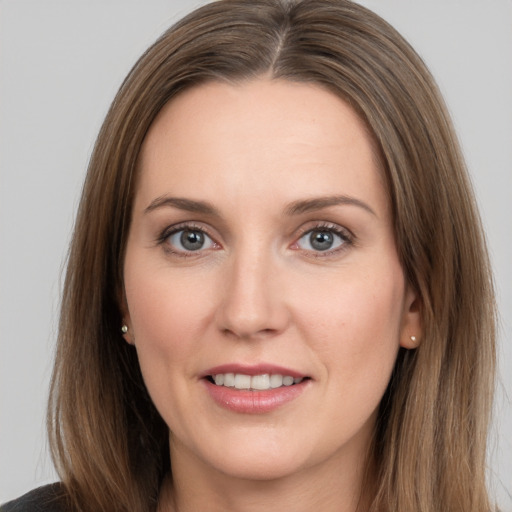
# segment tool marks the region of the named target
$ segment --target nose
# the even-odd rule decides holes
[[[217,310],[217,325],[224,334],[240,339],[255,339],[274,336],[284,331],[289,323],[289,313],[286,302],[282,270],[270,253],[254,249],[235,256],[229,263],[224,276],[223,290],[222,297]]]

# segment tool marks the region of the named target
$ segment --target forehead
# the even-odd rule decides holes
[[[211,82],[187,90],[171,101],[163,108],[150,128],[142,148],[139,163],[140,176],[137,194],[149,202],[152,196],[161,194],[186,195],[195,194],[209,200],[217,198],[240,200],[246,194],[272,195],[291,201],[299,195],[365,194],[385,210],[385,191],[375,145],[365,124],[349,105],[332,93],[317,85],[279,80],[260,79],[233,85],[222,82]]]

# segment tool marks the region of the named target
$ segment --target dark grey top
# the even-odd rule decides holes
[[[65,505],[65,491],[61,483],[57,483],[52,484],[37,488],[18,498],[0,506],[0,512],[69,512],[70,509]]]

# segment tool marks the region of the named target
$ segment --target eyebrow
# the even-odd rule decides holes
[[[145,208],[144,213],[146,214],[163,207],[172,207],[186,211],[220,217],[220,213],[214,206],[207,202],[203,201],[199,201],[182,198],[165,196],[160,196],[155,199]]]
[[[368,204],[354,197],[343,195],[337,195],[294,201],[285,208],[285,214],[290,216],[303,214],[316,211],[333,206],[344,205],[349,205],[361,208],[373,215],[378,216],[375,212]],[[146,214],[163,207],[172,207],[186,211],[214,216],[221,217],[220,212],[212,205],[205,201],[198,201],[184,198],[165,196],[160,196],[155,199],[145,208],[144,213]]]
[[[333,206],[344,205],[349,205],[361,208],[373,215],[377,216],[374,210],[366,203],[354,197],[343,195],[338,195],[334,196],[329,196],[295,201],[288,206],[285,210],[286,215],[297,215],[316,211]]]

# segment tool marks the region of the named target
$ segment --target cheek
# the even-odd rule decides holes
[[[203,294],[197,292],[198,283],[183,279],[174,279],[172,272],[149,268],[145,269],[142,265],[133,265],[137,272],[130,272],[130,266],[125,270],[125,285],[128,308],[141,369],[149,389],[150,381],[160,377],[164,380],[175,374],[172,370],[178,366],[186,371],[192,371],[185,366],[193,360],[190,356],[198,349],[201,327],[205,322],[206,310],[208,302]]]
[[[303,331],[308,333],[309,344],[317,356],[321,359],[330,380],[334,380],[347,389],[358,390],[357,395],[376,392],[376,396],[385,391],[398,352],[403,309],[404,283],[401,270],[397,269],[369,274],[353,272],[337,279],[326,282],[312,294],[309,286],[309,293],[301,295],[301,313],[296,315],[300,320]]]
[[[190,281],[176,280],[168,271],[152,271],[138,264],[136,273],[131,273],[129,267],[125,272],[125,287],[128,306],[139,363],[144,381],[152,400],[162,417],[169,427],[184,430],[175,412],[181,410],[194,401],[187,383],[194,374],[194,366],[195,356],[200,349],[200,331],[205,312],[205,302],[199,293],[191,294],[195,287]]]

